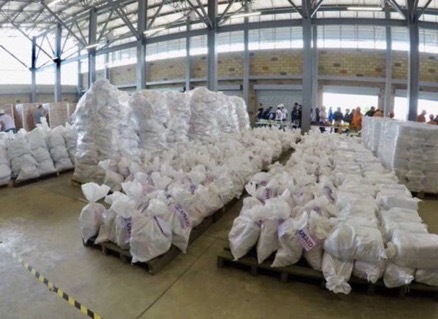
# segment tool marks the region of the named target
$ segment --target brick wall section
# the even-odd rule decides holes
[[[10,94],[12,95],[0,95],[0,105],[11,104],[28,103],[30,103],[30,94],[26,94],[14,95]]]
[[[426,54],[421,54],[420,57],[420,75],[421,81],[432,82],[437,82],[438,80],[438,56],[434,55]]]
[[[348,76],[361,77],[385,77],[385,53],[382,51],[360,50],[344,50],[341,52],[337,50],[321,50],[319,53],[319,74],[322,75]]]
[[[220,54],[218,57],[218,77],[243,77],[243,55],[240,53],[228,53],[226,54]]]
[[[302,51],[280,50],[274,51],[258,51],[250,53],[250,75],[264,75],[268,76],[283,75],[301,75],[303,71],[302,65],[303,60]]]
[[[110,74],[109,72],[110,78],[110,82],[115,85],[127,85],[134,84],[136,81],[136,69],[135,65],[126,65],[128,66],[123,66],[117,67],[110,69]]]
[[[185,58],[174,58],[176,59],[163,60],[151,62],[147,63],[147,81],[149,82],[162,81],[184,79],[185,77]]]
[[[406,52],[397,51],[393,52],[393,71],[392,69],[393,75],[393,79],[403,79],[401,80],[407,79],[408,58],[407,53],[407,52]]]
[[[196,57],[192,57],[191,66],[191,78],[205,78],[207,75],[207,57],[205,56],[194,56]]]

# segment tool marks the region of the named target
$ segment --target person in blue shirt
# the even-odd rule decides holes
[[[47,117],[47,113],[45,109],[43,107],[41,103],[37,108],[34,113],[34,120],[35,124],[40,124],[42,123],[41,118],[45,117],[45,118]]]
[[[332,123],[334,119],[334,115],[332,107],[329,107],[328,115],[328,119],[330,123]]]

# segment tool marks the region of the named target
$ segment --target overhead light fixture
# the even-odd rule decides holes
[[[352,11],[382,11],[382,7],[377,7],[379,6],[374,7],[370,6],[350,6],[352,7],[347,7],[347,10]]]
[[[261,11],[256,11],[254,12],[250,12],[238,14],[232,15],[231,18],[242,18],[246,17],[257,16],[261,15]]]
[[[157,28],[149,29],[145,31],[144,30],[144,35],[146,35],[161,31],[165,30],[167,28],[163,27],[159,27]]]
[[[85,49],[90,49],[97,48],[99,45],[99,43],[94,43],[96,44],[92,44],[85,46]]]
[[[50,7],[55,5],[63,1],[64,0],[55,0],[51,2],[47,5]]]

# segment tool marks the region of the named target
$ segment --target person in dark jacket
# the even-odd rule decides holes
[[[350,109],[346,109],[346,111],[343,118],[344,122],[349,124],[350,126],[352,118],[352,113],[350,113]]]
[[[376,111],[375,107],[373,106],[372,106],[369,111],[368,110],[365,114],[365,116],[373,117],[373,116]]]
[[[341,133],[342,131],[341,126],[342,128],[342,122],[344,118],[340,107],[338,107],[336,111],[335,111],[333,115],[334,124],[335,130],[334,128],[335,133]]]
[[[262,106],[261,108],[259,108],[256,114],[256,120],[259,120],[263,118],[263,116],[264,110]]]
[[[272,111],[272,106],[268,106],[270,107],[266,109],[263,113],[262,118],[268,120],[269,120],[271,111]]]

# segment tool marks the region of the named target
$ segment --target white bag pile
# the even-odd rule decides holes
[[[12,172],[12,178],[15,178],[16,181],[22,181],[31,179],[36,178],[40,176],[38,169],[38,163],[32,155],[32,151],[27,141],[26,137],[26,133],[24,130],[20,130],[9,143],[8,148],[8,157],[10,161]]]
[[[11,170],[8,157],[7,146],[8,142],[7,141],[8,137],[5,133],[5,136],[0,136],[0,186],[8,184],[11,178]]]
[[[48,147],[46,143],[46,135],[43,129],[38,127],[31,131],[26,134],[26,138],[31,150],[32,155],[35,159],[37,163],[37,167],[39,175],[44,175],[53,173],[57,171],[55,167],[50,153],[49,152]]]
[[[47,145],[52,158],[55,165],[56,171],[60,172],[72,169],[74,166],[70,158],[68,153],[66,144],[63,136],[65,128],[62,126],[58,126],[52,130],[50,130],[46,137]]]
[[[397,178],[386,170],[372,154],[362,145],[358,139],[331,134],[311,133],[304,137],[301,143],[294,146],[295,150],[286,166],[276,164],[271,166],[268,172],[254,175],[246,188],[251,197],[245,199],[240,216],[235,220],[229,235],[231,251],[236,260],[244,256],[254,248],[259,262],[269,262],[272,267],[293,265],[298,262],[302,254],[312,268],[322,271],[326,281],[326,287],[333,292],[347,294],[352,290],[348,282],[352,275],[374,283],[383,278],[386,287],[398,287],[409,284],[414,280],[431,285],[437,285],[438,235],[427,234],[427,229],[418,214],[418,199],[413,198],[406,186],[397,183]],[[280,213],[281,223],[276,216],[282,209],[266,209],[266,204],[272,198],[285,203],[291,208],[286,219]]]
[[[73,178],[80,182],[95,181],[101,183],[104,179],[105,172],[97,166],[101,160],[111,159],[111,169],[117,170],[116,173],[121,173],[118,169],[119,163],[125,158],[129,158],[129,162],[137,162],[139,157],[138,142],[138,137],[128,103],[129,97],[128,93],[120,91],[106,80],[99,80],[94,83],[90,90],[86,92],[79,102],[75,114],[74,128],[78,135],[78,140],[75,161],[75,170]],[[129,163],[123,167],[129,166]]]
[[[217,113],[219,112],[223,115],[224,106],[219,98],[219,94],[211,91],[206,88],[200,87],[202,88],[197,88],[190,92],[191,96],[190,102],[191,112],[189,135],[189,138],[195,140],[200,139],[200,140],[208,138],[216,138],[220,135],[221,129],[219,126]]]
[[[190,104],[190,95],[174,91],[167,91],[166,94],[167,104],[169,112],[170,118],[169,129],[168,133],[167,138],[168,143],[184,142],[188,142],[188,133],[190,126],[191,111]]]
[[[75,163],[75,158],[77,143],[77,137],[78,139],[77,133],[72,127],[69,123],[65,123],[65,128],[63,132],[63,135],[68,154],[70,159],[73,164]]]
[[[155,90],[142,90],[133,94],[129,101],[129,106],[132,111],[133,118],[136,124],[136,128],[140,138],[139,143],[140,148],[153,153],[157,151],[165,149],[167,146],[168,128],[170,119],[170,115],[167,103],[167,97],[165,93]]]

